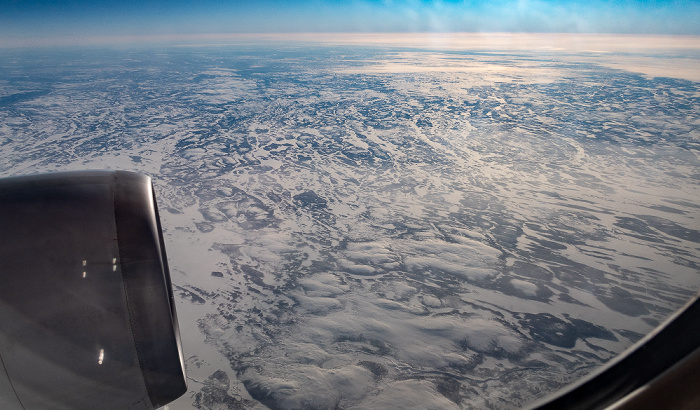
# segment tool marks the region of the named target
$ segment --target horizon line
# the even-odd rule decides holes
[[[604,49],[613,48],[621,44],[607,44],[609,40],[636,39],[650,39],[658,40],[635,45],[624,41],[625,48],[646,49],[672,48],[693,49],[700,49],[700,35],[696,34],[599,33],[544,32],[514,31],[435,31],[413,32],[398,31],[392,32],[338,32],[308,31],[306,32],[244,32],[177,34],[173,33],[126,35],[64,36],[14,38],[0,39],[0,48],[24,48],[149,45],[180,46],[212,46],[300,42],[343,45],[392,46],[403,47],[428,45],[439,48],[451,48],[461,46],[476,46],[472,40],[494,40],[489,44],[482,44],[479,48],[492,47],[501,48],[507,46],[518,48],[539,46],[539,48],[576,39],[587,39]],[[548,44],[531,44],[536,40],[550,39]],[[201,40],[212,42],[201,44],[191,42]],[[230,45],[223,41],[234,41]],[[507,39],[507,44],[502,43]]]

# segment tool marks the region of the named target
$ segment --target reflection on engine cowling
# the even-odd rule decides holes
[[[96,408],[145,409],[163,406],[186,392],[186,381],[177,320],[162,235],[150,178],[129,172],[89,171],[0,179],[0,355],[0,409],[92,409]]]

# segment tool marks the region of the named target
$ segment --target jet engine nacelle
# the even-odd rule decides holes
[[[183,394],[187,387],[177,319],[157,207],[150,178],[130,172],[86,171],[0,179],[0,409],[149,409],[165,405]]]

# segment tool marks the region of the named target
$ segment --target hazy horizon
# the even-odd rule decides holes
[[[236,1],[207,0],[193,4],[183,1],[110,1],[94,3],[83,0],[74,0],[58,4],[49,1],[35,0],[4,4],[0,17],[0,36],[6,44],[19,44],[34,39],[102,37],[167,35],[171,36],[243,33],[254,33],[349,32],[353,33],[388,32],[416,33],[421,32],[441,33],[460,32],[483,33],[500,32],[523,33],[595,33],[700,35],[700,5],[691,1],[653,2],[561,1],[548,2],[519,0],[485,1],[345,1],[333,2],[326,0],[308,2],[267,0],[252,4]]]

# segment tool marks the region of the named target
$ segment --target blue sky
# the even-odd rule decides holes
[[[104,1],[72,0],[60,1],[38,0],[0,0],[0,36],[7,38],[21,38],[69,36],[229,33],[252,32],[550,32],[674,34],[700,34],[700,2],[687,0],[666,2],[662,1],[608,1],[598,0],[550,1],[534,0],[452,1],[386,0],[382,1],[364,0],[259,1],[217,0],[186,1],[180,0],[112,0]]]

